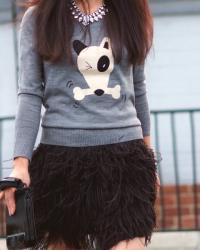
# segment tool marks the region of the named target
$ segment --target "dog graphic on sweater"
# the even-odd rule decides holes
[[[100,45],[101,46],[87,46],[78,40],[73,40],[73,47],[78,56],[77,59],[77,65],[79,70],[88,84],[89,88],[84,89],[79,87],[76,87],[73,89],[74,99],[78,100],[82,100],[89,95],[93,95],[102,96],[103,94],[107,94],[112,96],[112,98],[117,99],[120,97],[120,91],[121,87],[118,83],[115,87],[108,87],[110,75],[114,68],[114,60],[111,48],[110,41],[109,37],[104,37]]]

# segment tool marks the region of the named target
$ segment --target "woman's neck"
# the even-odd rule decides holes
[[[98,8],[102,6],[104,2],[103,0],[89,0],[89,6],[87,4],[87,1],[84,0],[85,5],[87,13],[85,13],[85,9],[84,11],[83,6],[80,0],[75,0],[76,3],[79,8],[83,13],[88,14],[89,14],[89,10],[90,10],[90,14],[91,13],[95,12]],[[89,9],[87,8],[89,7]]]

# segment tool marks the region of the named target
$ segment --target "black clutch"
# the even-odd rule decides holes
[[[32,247],[36,243],[37,237],[35,225],[34,211],[30,187],[29,187],[18,178],[10,177],[4,177],[0,182],[0,190],[3,190],[9,187],[16,187],[15,196],[16,209],[14,214],[10,216],[6,208],[6,240],[7,248],[14,250],[22,249]]]

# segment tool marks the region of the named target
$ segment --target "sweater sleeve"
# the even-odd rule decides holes
[[[146,84],[146,79],[144,71],[144,65],[138,65],[133,68],[134,87],[135,97],[135,107],[137,112],[137,116],[139,119],[140,120],[143,132],[143,136],[149,136],[150,134],[151,125],[150,118],[150,111],[148,101],[147,91]]]
[[[33,7],[29,7],[26,11],[24,15],[20,24],[19,31],[19,66],[18,83],[17,102],[17,106],[15,120],[14,146],[13,159],[20,156],[31,159],[33,150],[39,129],[41,112],[43,95],[44,91],[44,87],[42,79],[42,61],[36,50],[35,46],[34,25]]]

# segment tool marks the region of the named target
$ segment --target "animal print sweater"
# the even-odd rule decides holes
[[[19,63],[18,94],[15,123],[15,130],[13,159],[18,156],[25,157],[31,159],[41,121],[41,135],[40,142],[46,144],[62,145],[75,147],[117,143],[141,138],[150,135],[150,117],[145,76],[144,71],[144,65],[138,65],[134,67],[127,64],[127,55],[125,49],[122,61],[118,64],[115,63],[111,48],[110,40],[103,27],[103,19],[91,24],[91,29],[92,39],[89,45],[89,35],[83,40],[82,24],[74,19],[75,27],[71,43],[72,47],[72,55],[76,63],[75,66],[68,64],[65,57],[57,63],[42,60],[35,48],[35,38],[34,34],[35,20],[33,12],[34,7],[29,7],[26,11],[20,24],[19,35]],[[45,111],[41,118],[41,109],[43,105]]]

